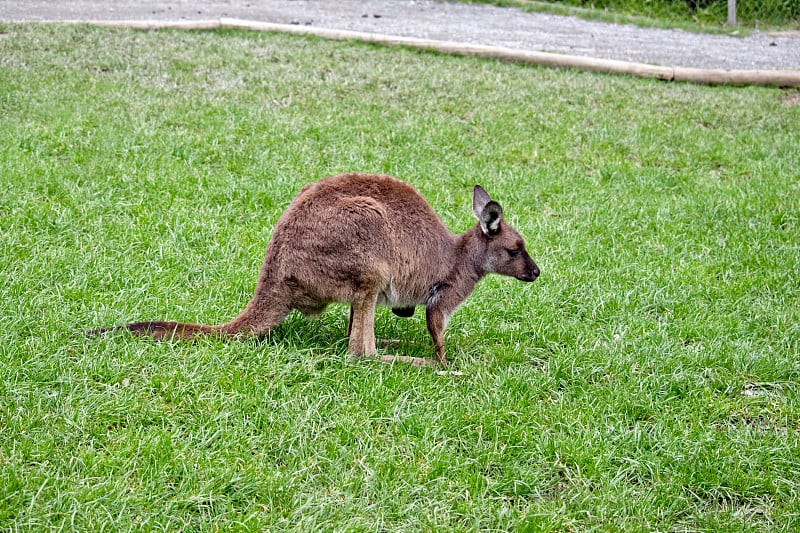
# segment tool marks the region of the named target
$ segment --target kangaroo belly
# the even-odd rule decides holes
[[[378,294],[377,305],[382,306],[386,306],[394,308],[412,308],[419,305],[424,305],[425,301],[424,296],[420,297],[416,297],[412,295],[404,294],[397,291],[395,287],[391,286],[382,292]]]

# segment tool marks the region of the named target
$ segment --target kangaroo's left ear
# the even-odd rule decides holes
[[[493,236],[499,233],[502,216],[502,207],[496,202],[491,199],[484,189],[477,185],[474,190],[473,199],[473,211],[480,224],[482,232],[487,236]]]

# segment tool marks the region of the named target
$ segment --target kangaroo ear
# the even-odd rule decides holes
[[[487,236],[495,236],[499,231],[502,218],[502,208],[497,202],[493,201],[485,190],[477,184],[474,189],[473,198],[473,212],[480,224],[482,232]]]
[[[483,233],[487,236],[491,237],[497,235],[500,230],[500,224],[502,220],[502,208],[496,201],[489,201],[484,207],[479,218],[479,222]]]
[[[484,208],[491,200],[491,199],[484,189],[478,185],[475,185],[473,195],[473,212],[476,218],[481,219],[481,214]]]

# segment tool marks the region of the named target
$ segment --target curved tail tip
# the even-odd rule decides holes
[[[86,331],[84,334],[86,337],[90,337],[105,334],[114,330],[119,329],[118,325],[117,327],[100,328]]]

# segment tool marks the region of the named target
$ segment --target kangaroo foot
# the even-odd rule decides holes
[[[393,346],[399,345],[403,341],[396,339],[377,339],[377,344],[382,347]]]
[[[388,363],[400,362],[409,363],[414,367],[421,367],[426,365],[431,366],[437,366],[440,364],[436,360],[418,357],[404,356],[397,356],[385,355],[380,357],[380,361]]]
[[[440,366],[439,362],[435,360],[417,357],[403,356],[397,356],[385,355],[380,358],[382,362],[389,363],[393,363],[397,361],[409,363],[414,367],[419,367],[427,365],[430,366]],[[437,370],[435,374],[442,376],[448,375],[449,376],[464,376],[465,372],[454,370]]]

